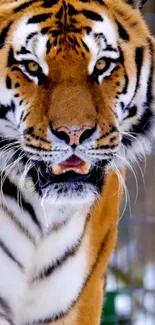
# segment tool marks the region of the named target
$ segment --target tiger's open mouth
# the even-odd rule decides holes
[[[83,185],[90,184],[94,186],[100,193],[103,183],[104,176],[108,162],[107,160],[100,161],[98,165],[92,166],[91,163],[82,160],[76,156],[72,155],[70,158],[63,162],[49,166],[42,161],[37,163],[37,168],[38,174],[37,174],[39,190],[42,191],[48,187],[52,186],[52,185],[61,187],[67,184],[68,187],[74,184],[78,187],[82,184]]]
[[[83,175],[87,175],[89,173],[91,166],[92,165],[88,162],[86,162],[77,157],[77,156],[74,155],[70,157],[70,158],[63,162],[59,164],[54,164],[52,167],[52,173],[55,175],[60,175],[65,173],[69,171],[72,171],[76,173],[77,174]]]

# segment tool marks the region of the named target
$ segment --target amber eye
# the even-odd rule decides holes
[[[40,71],[40,67],[39,64],[34,61],[31,61],[27,62],[26,66],[27,70],[31,73],[36,73]]]
[[[105,69],[107,65],[107,63],[105,59],[102,58],[100,59],[96,62],[95,68],[100,71]]]

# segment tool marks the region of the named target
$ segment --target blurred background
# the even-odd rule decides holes
[[[102,325],[155,325],[155,149],[153,156],[145,158],[143,163],[138,164],[134,166],[134,170],[135,176],[129,171],[127,175],[128,203],[119,225],[119,239],[117,249],[114,254],[111,261],[108,272],[107,285],[107,291],[103,313],[103,318]],[[153,35],[155,35],[155,0],[148,0],[144,7],[142,12]],[[135,177],[137,178],[138,184],[137,189]]]

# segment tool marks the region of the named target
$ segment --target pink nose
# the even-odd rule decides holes
[[[74,145],[78,145],[88,138],[95,132],[96,128],[96,126],[92,128],[91,126],[85,126],[78,128],[70,129],[64,126],[62,126],[56,130],[52,130],[52,131],[58,138],[63,140],[68,144],[72,146]]]

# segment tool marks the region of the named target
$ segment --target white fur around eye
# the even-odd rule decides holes
[[[26,75],[30,80],[34,81],[36,85],[38,85],[38,81],[39,81],[37,77],[31,75],[27,70],[24,65],[20,65],[20,68],[24,75]]]
[[[29,17],[24,17],[18,22],[15,28],[15,30],[12,36],[11,42],[13,47],[15,51],[15,52],[20,51],[22,45],[25,45],[25,41],[29,34],[30,35],[31,33],[35,33],[40,31],[40,29],[39,25],[35,24],[27,24]]]
[[[103,72],[102,76],[101,74],[98,79],[100,83],[102,82],[105,77],[109,77],[114,69],[116,65],[116,63],[112,62],[110,65],[108,70],[107,71],[106,70],[104,74]]]
[[[48,75],[49,70],[48,65],[46,61],[46,52],[48,37],[47,35],[42,35],[40,32],[40,28],[39,24],[27,24],[29,17],[24,17],[17,24],[11,40],[10,41],[14,50],[14,55],[17,61],[27,60],[31,60],[37,62],[42,69],[44,74]],[[28,53],[25,54],[19,53],[22,47],[25,47],[28,52]],[[27,37],[34,33],[34,36],[29,40],[31,41],[27,42]]]

